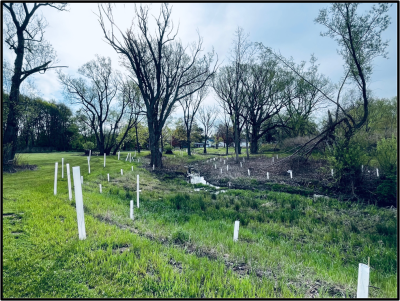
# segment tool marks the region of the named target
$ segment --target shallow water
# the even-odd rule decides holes
[[[217,188],[215,189],[220,189],[220,187],[216,186],[215,186],[211,184],[206,181],[205,181],[204,177],[199,175],[200,174],[189,173],[188,176],[189,176],[189,180],[188,182],[192,184],[202,184],[207,185],[213,187]],[[204,189],[202,188],[197,188],[193,190],[195,191],[199,191]],[[214,193],[218,194],[220,192],[225,192],[225,190],[221,190]]]

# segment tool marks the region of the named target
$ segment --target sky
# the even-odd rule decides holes
[[[251,42],[260,42],[278,52],[287,58],[292,57],[295,62],[308,61],[312,53],[318,58],[320,72],[330,78],[333,83],[338,83],[343,74],[343,60],[337,52],[338,44],[332,38],[319,36],[325,30],[324,26],[314,22],[320,9],[329,7],[329,3],[173,3],[172,8],[172,19],[175,26],[179,25],[178,37],[184,45],[197,41],[197,29],[203,39],[204,54],[214,49],[222,65],[229,62],[229,53],[236,29],[241,26]],[[49,25],[46,29],[45,38],[52,44],[58,55],[59,65],[66,66],[62,71],[73,76],[77,76],[77,70],[85,63],[95,58],[95,54],[110,57],[114,68],[126,72],[119,64],[119,58],[114,49],[105,42],[104,36],[98,21],[98,6],[94,3],[71,3],[68,12],[60,12],[50,8],[40,8]],[[389,27],[382,35],[383,40],[390,40],[388,48],[389,60],[379,57],[374,60],[374,69],[369,88],[377,98],[390,98],[397,95],[397,35],[397,2],[388,10],[391,21]],[[47,100],[63,101],[62,87],[57,78],[55,69],[47,71],[44,75],[34,75],[34,85],[40,96]],[[115,4],[114,9],[114,18],[122,32],[131,25],[134,15],[134,4]],[[13,62],[14,56],[3,41],[3,59]],[[211,92],[205,101],[206,106],[216,103],[216,96]],[[150,12],[157,16],[160,4],[151,4]],[[371,4],[364,4],[359,6],[361,11],[370,8]],[[180,109],[174,113],[178,117],[183,113]]]

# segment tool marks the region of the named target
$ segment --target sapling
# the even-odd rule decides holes
[[[72,200],[71,182],[70,177],[70,171],[69,164],[66,164],[67,172],[67,176],[68,188],[69,196],[69,200]]]
[[[359,263],[358,277],[357,294],[357,298],[368,298],[368,294],[369,278],[370,269],[369,265],[366,265],[362,263]]]
[[[79,234],[79,239],[81,240],[86,238],[85,225],[84,217],[83,204],[82,189],[81,184],[79,181],[79,177],[80,177],[82,182],[83,176],[80,176],[80,166],[75,166],[77,167],[73,167],[73,177],[74,183],[75,199],[77,215],[78,230]]]
[[[56,162],[55,165],[55,170],[54,185],[54,195],[58,194],[57,193],[57,178],[58,166],[58,162]]]
[[[235,221],[234,228],[234,234],[233,241],[237,241],[238,240],[239,226],[239,221],[237,221],[239,220]]]

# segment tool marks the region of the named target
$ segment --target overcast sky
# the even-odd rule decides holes
[[[173,3],[172,16],[175,25],[179,25],[179,37],[184,45],[197,41],[197,29],[203,38],[203,47],[205,52],[211,51],[213,46],[220,60],[226,63],[236,28],[241,26],[248,35],[251,42],[260,42],[287,57],[292,57],[298,63],[304,60],[308,61],[312,52],[318,59],[320,72],[329,77],[336,84],[343,74],[342,59],[337,53],[338,45],[332,38],[320,36],[320,32],[326,30],[322,25],[314,23],[320,9],[328,7],[329,3]],[[97,4],[87,3],[74,3],[69,5],[69,12],[60,12],[50,8],[41,8],[42,12],[49,24],[44,37],[52,44],[58,55],[60,65],[66,65],[70,67],[62,70],[72,75],[76,75],[78,68],[87,62],[95,58],[95,54],[111,57],[114,68],[124,71],[118,64],[119,59],[114,49],[104,41],[104,37],[96,15],[98,11]],[[369,88],[373,91],[374,96],[390,98],[397,95],[397,35],[397,2],[390,9],[391,25],[383,34],[383,40],[391,40],[387,49],[390,59],[376,58],[374,62],[374,71]],[[47,100],[54,99],[58,101],[63,101],[62,89],[54,70],[34,77],[36,87],[42,97]],[[134,13],[134,4],[116,4],[115,9],[115,18],[117,24],[123,31],[131,24]],[[13,55],[4,44],[3,40],[4,58],[13,62]],[[160,4],[151,4],[151,10],[155,15],[159,10]],[[215,96],[210,95],[206,101],[207,105],[215,102]],[[359,8],[363,10],[369,8],[370,4],[362,4]]]

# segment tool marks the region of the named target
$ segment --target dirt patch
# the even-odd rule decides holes
[[[181,262],[176,262],[172,257],[168,262],[168,264],[172,265],[175,269],[177,269],[179,273],[181,273],[183,269],[182,264]]]
[[[37,165],[20,165],[8,164],[4,164],[3,167],[3,172],[11,173],[15,173],[20,171],[29,170],[35,170],[37,169]]]

